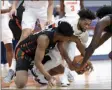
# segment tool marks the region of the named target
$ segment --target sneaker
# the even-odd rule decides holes
[[[73,82],[74,80],[74,76],[73,76],[71,71],[69,71],[67,75],[68,80],[69,82]]]
[[[35,77],[35,81],[39,83],[39,84],[46,85],[48,84],[48,82],[45,78],[44,75],[40,75],[37,77]]]
[[[61,76],[60,79],[61,85],[62,87],[66,87],[70,85],[70,81],[69,83],[68,78],[66,74],[65,74]]]
[[[6,83],[10,83],[12,81],[13,77],[15,74],[13,70],[11,69],[10,68],[6,77],[5,77],[3,81]]]
[[[34,80],[40,84],[45,85],[49,82],[45,79],[44,75],[41,74],[40,71],[34,68],[31,70],[32,75],[34,76]]]
[[[36,74],[34,67],[32,70],[31,68],[31,72],[34,77],[38,77]]]

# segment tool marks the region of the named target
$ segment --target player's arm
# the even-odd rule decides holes
[[[99,43],[102,33],[104,30],[104,28],[108,26],[109,24],[110,26],[110,21],[111,23],[110,18],[111,17],[107,16],[103,18],[97,23],[97,24],[94,31],[95,31],[94,34],[93,38],[90,44],[86,50],[86,51],[83,61],[81,65],[82,68],[83,66],[87,61],[93,53],[94,51],[98,46],[99,45],[103,42],[101,42]]]
[[[110,33],[104,33],[101,38],[96,48],[98,48],[100,46],[112,36],[112,34]]]
[[[69,43],[67,42],[59,42],[57,46],[59,50],[61,55],[67,63],[70,69],[73,70],[74,70],[75,67],[72,65],[72,62],[68,55],[68,54],[65,48],[66,43]]]
[[[61,13],[60,11],[60,16],[63,17],[65,13],[64,0],[60,0],[60,9]]]
[[[53,6],[53,0],[48,0],[48,4],[47,13],[47,17],[48,23],[49,25],[52,21],[53,9],[54,4]]]
[[[84,7],[84,0],[80,0],[80,6],[82,10]]]
[[[12,4],[12,9],[16,9],[16,8],[18,4],[19,0],[14,0]]]
[[[17,16],[16,15],[16,9],[18,5],[19,0],[14,0],[12,4],[12,7],[9,14],[10,18],[13,18],[13,15]]]
[[[85,48],[87,48],[83,45],[78,37],[73,35],[70,39],[71,41],[75,42],[77,47],[83,57],[85,54]]]
[[[47,71],[46,72],[42,63],[42,61],[44,57],[46,48],[48,47],[49,41],[48,37],[44,35],[42,35],[40,36],[39,37],[37,40],[38,45],[37,46],[35,54],[35,58],[34,59],[36,67],[40,70],[39,71],[48,79],[46,80],[50,80],[51,76]]]

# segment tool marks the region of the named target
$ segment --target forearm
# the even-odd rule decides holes
[[[52,21],[53,9],[53,4],[49,4],[48,6],[47,13],[47,19],[48,21]]]
[[[86,55],[85,54],[85,49],[86,47],[82,44],[80,40],[77,36],[71,36],[73,37],[72,40],[72,41],[76,43],[76,45],[82,56]]]
[[[86,47],[82,44],[79,45],[81,46],[77,45],[76,45],[82,56],[84,56],[85,55],[85,51]]]
[[[44,57],[45,53],[45,50],[40,49],[42,48],[38,48],[36,49],[35,60],[34,58],[35,62],[35,65],[44,76],[49,80],[51,76],[50,75],[47,71],[46,72],[42,63],[42,61]]]
[[[82,67],[92,55],[94,53],[95,47],[89,46],[86,50],[85,57],[84,55],[83,62],[81,64]]]
[[[62,42],[61,43],[57,43],[59,44],[57,45],[61,55],[67,63],[69,67],[71,65],[72,61],[71,61],[65,48],[65,45],[68,43]]]
[[[12,5],[12,9],[16,9],[16,8],[18,4],[19,0],[14,0]]]
[[[46,71],[45,70],[43,64],[40,62],[35,63],[36,66],[39,70],[46,78],[48,81],[51,77],[51,75]]]

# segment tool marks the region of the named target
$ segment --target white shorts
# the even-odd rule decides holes
[[[5,43],[3,44],[12,43],[13,35],[9,27],[8,22],[9,24],[9,19],[8,14],[4,14],[5,15],[2,15],[1,21],[2,19],[1,29],[2,33],[1,37],[2,35],[1,39],[2,37],[1,41],[3,41]]]
[[[27,8],[29,9],[25,9],[24,13],[23,11],[22,24],[22,30],[28,28],[33,30],[35,26],[35,24],[38,18],[40,21],[41,26],[42,25],[46,25],[45,24],[47,20],[47,11],[43,12],[46,14],[42,14],[37,11],[35,10],[37,9]]]
[[[44,65],[45,70],[47,70],[47,71],[54,68],[55,67],[56,67],[61,64],[62,64],[63,60],[62,62],[62,57],[57,47],[57,44],[54,49],[49,51],[50,52],[46,55],[49,55],[51,59],[52,60],[47,61]]]
[[[73,60],[76,55],[76,43],[74,42],[68,42],[66,46],[65,44],[65,46],[67,50],[69,58],[70,56],[71,61],[73,61]]]
[[[9,29],[3,31],[2,29],[2,41],[5,43],[3,44],[12,43],[13,36],[11,30]]]

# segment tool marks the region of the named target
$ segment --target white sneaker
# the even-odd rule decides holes
[[[35,77],[35,81],[39,83],[40,84],[44,85],[48,84],[48,82],[42,74],[40,75],[37,76],[39,77]]]
[[[70,81],[69,83],[68,78],[66,74],[62,75],[60,78],[60,82],[62,87],[66,87],[70,85]]]
[[[43,74],[40,73],[40,71],[34,68],[31,70],[32,75],[33,73],[34,79],[34,80],[40,84],[44,85],[48,83],[48,82],[45,78]]]
[[[73,82],[74,80],[74,76],[73,76],[71,71],[69,71],[69,74],[68,72],[67,77],[69,82]]]

